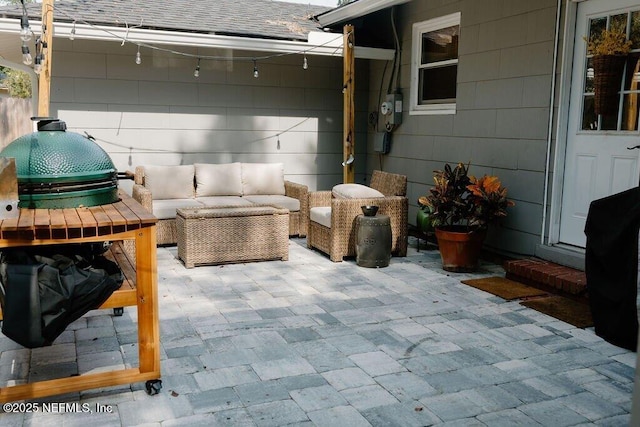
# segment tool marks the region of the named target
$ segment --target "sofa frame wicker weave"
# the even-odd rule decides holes
[[[315,248],[329,255],[330,259],[335,262],[341,262],[344,257],[355,256],[356,236],[355,220],[357,216],[362,214],[361,205],[375,205],[379,206],[378,214],[389,215],[392,229],[392,254],[399,256],[406,256],[408,240],[408,200],[406,196],[407,186],[407,176],[374,170],[371,179],[369,187],[382,193],[385,197],[377,198],[337,198],[332,196],[332,191],[318,191],[309,193],[309,210],[310,216],[308,220],[307,247]],[[315,208],[326,208],[330,206],[330,228],[312,220],[311,211]]]
[[[198,180],[197,172],[192,187],[192,195],[185,199],[165,199],[159,200],[148,186],[145,171],[145,166],[137,166],[135,170],[132,197],[136,200],[146,209],[158,217],[157,228],[157,245],[173,245],[177,243],[176,212],[177,208],[200,207],[210,207],[232,205],[239,206],[251,206],[257,204],[270,204],[276,206],[282,206],[279,202],[286,198],[298,200],[299,209],[289,211],[289,235],[304,237],[307,232],[307,220],[308,186],[292,182],[280,177],[280,185],[284,187],[281,194],[256,193],[247,195],[243,193],[248,187],[243,176],[238,175],[232,178],[216,176],[217,180],[225,182],[218,183],[218,187],[226,188],[226,186],[236,188],[235,192],[231,191],[228,195],[217,194],[213,197],[198,197]],[[253,169],[257,171],[261,168],[263,173],[254,178],[254,182],[260,181],[266,169],[270,174],[282,164],[235,163],[237,164],[225,164],[217,166],[233,169],[233,165],[241,165],[242,174]],[[167,176],[171,177],[175,169],[169,169],[173,166],[167,166]],[[158,208],[161,203],[164,207],[164,213],[159,213]],[[167,210],[172,211],[170,215],[165,214]]]

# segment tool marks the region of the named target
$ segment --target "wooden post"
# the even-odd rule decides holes
[[[53,0],[42,0],[42,26],[43,24],[42,41],[47,45],[47,52],[42,63],[42,70],[39,76],[39,85],[38,92],[39,96],[38,105],[38,117],[49,117],[50,95],[51,73],[51,61],[53,49],[52,45],[54,28],[53,27],[53,15],[54,11],[53,4]]]
[[[350,164],[346,163],[355,156],[355,106],[354,97],[355,75],[354,71],[355,67],[355,59],[354,50],[355,46],[354,29],[353,25],[349,24],[344,26],[343,33],[343,68],[344,72],[343,101],[343,161],[345,162],[343,168],[343,183],[353,183],[355,180],[355,169],[353,160]]]

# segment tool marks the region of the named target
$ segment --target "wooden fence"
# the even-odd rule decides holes
[[[33,125],[30,119],[33,114],[31,99],[25,99],[6,97],[0,97],[0,150],[18,137],[33,132]]]

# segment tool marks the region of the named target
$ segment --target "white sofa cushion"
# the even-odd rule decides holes
[[[232,206],[251,206],[254,204],[252,202],[242,197],[238,196],[210,196],[206,197],[199,197],[195,199],[205,206],[211,207]]]
[[[373,198],[378,198],[385,197],[384,194],[370,187],[360,184],[350,183],[345,184],[339,184],[333,187],[332,192],[333,197],[337,198],[348,199]]]
[[[309,216],[310,221],[317,223],[331,229],[331,207],[314,207],[310,209],[310,218]]]
[[[150,165],[144,166],[145,172],[145,187],[151,191],[153,200],[172,199],[194,198],[194,165],[182,165],[164,166]]]
[[[284,168],[282,163],[242,163],[242,193],[244,196],[249,195],[285,195],[284,176]]]
[[[287,196],[277,195],[250,195],[248,196],[244,196],[243,198],[256,204],[263,204],[275,206],[279,206],[287,209],[291,212],[298,212],[300,209],[300,202],[298,199]]]
[[[199,208],[203,207],[203,204],[197,201],[197,199],[187,198],[185,199],[177,199],[155,200],[152,201],[153,209],[153,215],[159,219],[175,219],[177,209],[194,207]]]
[[[198,163],[194,164],[195,168],[196,190],[196,197],[217,196],[242,196],[242,172],[240,162],[235,163],[219,164],[206,164]]]

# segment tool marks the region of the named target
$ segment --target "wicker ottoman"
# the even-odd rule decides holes
[[[262,205],[235,207],[186,208],[177,210],[176,221],[178,256],[188,268],[204,264],[236,263],[241,262],[279,259],[288,260],[289,213],[287,209]]]

